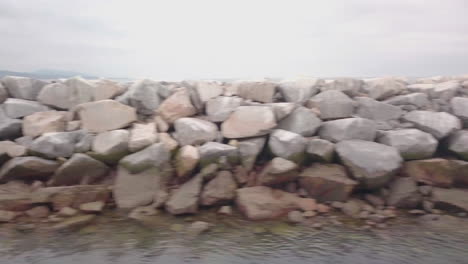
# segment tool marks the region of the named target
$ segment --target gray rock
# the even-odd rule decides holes
[[[175,157],[176,171],[178,177],[182,178],[190,176],[191,174],[198,164],[200,160],[200,155],[198,150],[195,146],[187,145],[180,148]]]
[[[199,145],[207,142],[216,140],[219,134],[217,126],[211,122],[195,118],[180,118],[174,122],[175,133],[173,135],[178,142],[181,146],[190,145]]]
[[[158,108],[157,112],[166,122],[172,123],[178,119],[184,117],[189,117],[195,115],[197,112],[196,108],[191,103],[188,91],[184,88],[180,88],[175,91],[172,95],[162,102]]]
[[[385,121],[399,119],[404,113],[399,107],[372,99],[367,97],[358,97],[354,99],[359,103],[359,105],[356,111],[356,115],[360,117],[378,121]]]
[[[355,102],[350,98],[342,92],[337,90],[328,90],[318,94],[311,99],[307,103],[307,108],[317,108],[320,113],[320,119],[334,119],[350,117],[352,116],[355,108]]]
[[[302,162],[304,159],[304,153],[307,143],[306,139],[300,135],[292,132],[280,129],[276,129],[271,133],[268,144],[270,150],[275,156],[294,161],[298,163]]]
[[[96,101],[109,99],[113,99],[117,96],[120,95],[125,92],[126,88],[122,86],[119,83],[109,80],[102,79],[97,81],[92,82],[94,88],[93,93],[93,99]]]
[[[76,153],[56,170],[51,180],[50,184],[54,186],[71,185],[77,185],[84,184],[84,185],[96,183],[98,181],[108,173],[109,169],[105,164],[86,155],[80,153]]]
[[[86,133],[79,139],[75,145],[75,153],[83,153],[87,152],[91,150],[93,141],[94,141],[95,135],[88,133]]]
[[[7,89],[3,86],[1,82],[0,83],[0,103],[3,103],[9,96]]]
[[[146,147],[155,143],[158,139],[157,134],[156,127],[154,123],[140,124],[135,123],[132,128],[130,132],[129,145],[129,150],[132,152],[138,151]]]
[[[55,170],[59,167],[59,163],[55,161],[48,160],[36,157],[17,157],[10,160],[4,164],[0,170],[0,182],[6,182],[12,180],[45,180],[54,173]]]
[[[58,223],[53,226],[52,227],[53,230],[58,230],[56,231],[63,230],[72,229],[77,229],[81,227],[85,226],[91,223],[95,220],[96,216],[97,215],[91,214],[87,214],[85,215],[73,216],[69,218],[68,218],[62,222]]]
[[[295,211],[290,211],[287,216],[290,223],[301,223],[305,221],[305,219],[302,212],[297,210],[293,210]]]
[[[412,105],[418,107],[416,108],[421,108],[429,106],[430,104],[427,94],[423,93],[413,93],[405,95],[401,95],[394,97],[390,98],[383,102],[393,105],[401,106],[402,105]]]
[[[75,150],[75,145],[84,134],[84,131],[75,131],[71,132],[52,132],[46,133],[34,140],[29,147],[30,151],[40,156],[48,158],[54,158],[63,157],[67,158],[72,156]]]
[[[320,126],[322,122],[316,115],[313,111],[304,107],[298,107],[289,115],[285,118],[280,121],[277,128],[293,132],[301,135],[305,137],[313,136]]]
[[[36,137],[49,132],[61,132],[65,131],[66,125],[66,116],[67,112],[59,111],[46,111],[42,112],[38,112],[25,117],[23,120],[22,133],[26,136]]]
[[[293,162],[280,157],[276,157],[266,165],[258,177],[257,183],[261,185],[275,185],[293,181],[297,178],[298,174],[298,165]]]
[[[103,132],[98,134],[94,139],[91,148],[93,152],[91,155],[95,158],[109,164],[114,164],[129,153],[128,145],[129,137],[129,132],[126,130],[112,130],[114,131]]]
[[[297,107],[297,104],[293,103],[286,103],[282,102],[284,103],[276,103],[264,104],[271,107],[275,115],[277,121],[279,121],[283,119],[293,112]]]
[[[463,189],[451,189],[437,188],[433,188],[432,193],[432,200],[436,208],[457,211],[463,211],[468,212],[468,191]]]
[[[242,138],[259,136],[267,134],[277,125],[274,113],[270,107],[264,106],[242,106],[237,108],[221,126],[221,130],[224,137],[229,138]]]
[[[55,108],[62,109],[71,109],[76,106],[80,104],[93,101],[93,94],[94,88],[92,84],[81,78],[77,77],[68,80],[63,83],[52,83],[44,86],[38,96],[38,101],[45,105],[51,106]]]
[[[138,173],[131,173],[123,167],[119,166],[117,171],[117,175],[114,186],[113,191],[114,198],[118,207],[121,208],[134,208],[139,206],[143,206],[151,204],[154,208],[162,206],[166,202],[168,195],[167,184],[172,173],[168,167],[161,169],[153,167]]]
[[[235,97],[219,96],[221,97],[210,98],[206,103],[206,113],[210,121],[215,122],[222,122],[226,120],[230,115],[234,111],[240,106],[243,100],[239,97]]]
[[[278,88],[279,92],[281,93],[283,97],[286,102],[303,103],[309,99],[318,92],[321,81],[317,79],[299,79],[301,80],[290,81],[286,81],[279,83]]]
[[[381,78],[375,79],[367,82],[367,88],[366,88],[368,92],[370,97],[377,100],[381,100],[386,99],[395,95],[397,95],[405,89],[405,84],[397,79],[395,78]]]
[[[23,156],[26,156],[27,152],[27,148],[14,142],[10,141],[0,141],[0,165],[2,164],[6,161],[11,158]]]
[[[6,116],[3,111],[4,110],[0,109],[0,138],[1,140],[8,139],[12,139],[20,137],[22,134],[22,121],[17,119],[12,119]]]
[[[161,100],[158,93],[158,90],[162,89],[160,83],[151,80],[146,79],[135,82],[131,87],[129,87],[128,91],[121,96],[116,99],[121,102],[129,105],[135,108],[139,114],[146,115],[152,115],[159,105]]]
[[[47,82],[26,77],[6,76],[1,81],[7,90],[11,97],[28,100],[36,100],[39,93]]]
[[[399,208],[405,208],[410,209],[417,208],[421,204],[422,200],[422,195],[420,194],[415,180],[410,177],[397,177],[390,185],[389,191],[389,195],[387,198],[387,205],[392,206]]]
[[[453,114],[462,120],[465,126],[468,125],[468,98],[460,97],[455,97],[451,99],[450,103],[452,110]]]
[[[464,160],[468,160],[468,130],[461,130],[454,133],[449,137],[448,144],[448,149],[459,157]]]
[[[419,182],[433,186],[447,188],[449,188],[453,185],[454,177],[461,172],[457,170],[457,166],[453,160],[449,160],[440,158],[434,158],[430,159],[422,160],[417,160],[405,162],[401,174],[412,178]]]
[[[394,130],[383,132],[383,135],[378,138],[378,142],[395,148],[399,151],[401,156],[406,160],[418,159],[422,159],[429,158],[433,156],[436,150],[438,145],[438,141],[430,134],[424,132],[417,129],[403,129],[399,130]]]
[[[92,132],[98,133],[106,131],[124,128],[137,120],[136,112],[134,108],[125,105],[113,100],[102,100],[99,101],[81,104],[77,108],[77,112],[82,122],[82,128]]]
[[[336,143],[336,151],[341,160],[350,171],[355,179],[359,182],[362,187],[368,189],[376,189],[385,186],[390,181],[392,177],[397,171],[401,167],[402,159],[397,149],[389,146],[372,142],[360,140],[347,140]]]
[[[208,101],[213,98],[215,98],[223,94],[223,89],[222,85],[218,82],[214,81],[197,81],[194,86],[194,89],[196,93],[198,99],[202,105],[206,103]]]
[[[127,156],[120,160],[119,165],[125,168],[131,173],[138,173],[148,169],[152,167],[162,167],[162,165],[169,163],[170,159],[170,153],[165,147],[163,143],[156,143],[140,151]]]
[[[446,81],[448,82],[444,82],[436,84],[434,88],[430,93],[430,96],[433,98],[442,99],[440,100],[448,101],[453,98],[462,87],[458,81]]]
[[[170,213],[174,215],[187,214],[196,213],[198,210],[198,205],[203,182],[203,178],[201,175],[197,175],[174,191],[171,194],[168,200],[165,205],[165,209]]]
[[[422,93],[429,94],[434,90],[435,86],[435,84],[433,83],[414,83],[416,84],[411,84],[407,86],[407,88],[410,92],[417,93]]]
[[[321,127],[319,131],[319,136],[323,139],[328,140],[332,142],[337,142],[345,140],[356,139],[364,140],[373,141],[376,135],[376,123],[372,120],[361,118],[349,118],[345,119],[342,119],[324,122]]]
[[[37,102],[33,101],[26,100],[13,98],[9,98],[3,103],[3,108],[7,116],[11,118],[21,118],[32,114],[38,112],[46,111],[50,110],[50,108]]]
[[[322,139],[315,138],[313,139],[308,140],[306,148],[306,153],[309,158],[313,161],[324,162],[330,162],[334,159],[335,144],[329,141]]]
[[[231,172],[227,171],[220,171],[215,178],[208,182],[204,187],[200,197],[200,201],[201,205],[208,206],[225,204],[231,202],[235,197],[235,192],[237,188],[237,184]]]
[[[252,170],[254,166],[258,156],[260,154],[264,147],[266,141],[266,137],[257,137],[259,138],[255,138],[240,140],[237,145],[239,152],[240,160],[243,167],[248,171]]]
[[[203,233],[208,231],[212,226],[212,224],[205,222],[201,221],[197,221],[193,223],[187,228],[187,234],[191,235],[192,236],[197,236]]]
[[[419,110],[410,112],[403,116],[403,120],[409,122],[413,123],[416,127],[425,132],[432,134],[436,139],[441,139],[447,136],[453,132],[457,130],[461,129],[461,124],[460,120],[456,117],[448,113],[442,112],[420,111]]]
[[[322,88],[322,91],[333,90],[341,91],[349,96],[354,96],[358,95],[361,90],[363,85],[363,81],[358,79],[348,78],[338,78],[333,81],[329,83]]]
[[[200,155],[200,163],[202,167],[212,163],[218,162],[219,158],[224,156],[228,158],[229,163],[234,165],[238,163],[239,155],[238,151],[236,147],[230,145],[213,142],[207,142],[198,148]]]
[[[273,97],[276,91],[276,84],[267,82],[243,82],[238,85],[237,90],[238,95],[243,98],[252,100],[264,103],[269,103],[273,102]]]
[[[346,215],[350,217],[357,218],[362,209],[362,205],[361,201],[354,199],[353,199],[344,203],[341,208],[342,212]]]

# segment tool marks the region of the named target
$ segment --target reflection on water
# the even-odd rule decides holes
[[[111,263],[115,264],[152,263],[214,263],[218,264],[229,263],[271,263],[334,263],[358,264],[371,263],[468,263],[468,229],[465,220],[456,224],[450,222],[440,226],[427,226],[418,224],[415,220],[407,219],[384,230],[370,231],[360,230],[351,223],[341,226],[326,225],[321,231],[305,226],[293,226],[280,222],[249,222],[237,217],[223,217],[208,213],[202,216],[179,218],[163,215],[156,216],[142,222],[132,221],[114,214],[99,218],[96,223],[74,232],[53,232],[43,228],[38,228],[34,231],[17,231],[10,226],[0,227],[0,264],[21,264],[25,263],[44,264],[90,264]],[[190,237],[182,229],[194,220],[204,220],[217,225],[208,232],[196,237]]]

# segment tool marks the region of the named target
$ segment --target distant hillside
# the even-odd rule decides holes
[[[4,70],[0,70],[0,78],[4,77],[9,75],[16,76],[28,77],[38,79],[49,79],[70,78],[76,76],[80,76],[87,79],[96,79],[99,77],[91,75],[82,73],[66,71],[54,70],[40,70],[32,72],[19,72]]]

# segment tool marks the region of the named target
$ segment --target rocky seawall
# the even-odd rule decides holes
[[[468,144],[468,86],[468,76],[418,79],[392,78],[359,79],[341,78],[333,80],[307,79],[277,82],[261,81],[241,81],[230,83],[207,81],[167,82],[144,80],[123,84],[107,80],[89,81],[79,77],[51,82],[9,76],[2,79],[0,85],[0,206],[0,222],[19,222],[30,219],[54,222],[57,229],[86,224],[105,208],[116,208],[128,211],[131,218],[153,215],[160,209],[174,215],[194,214],[206,208],[218,208],[220,214],[231,214],[234,209],[250,220],[272,219],[286,216],[292,222],[302,222],[321,214],[326,215],[339,210],[351,218],[361,219],[366,226],[381,225],[397,216],[403,209],[430,219],[438,219],[442,213],[465,217],[468,209]],[[194,228],[207,228],[206,223],[195,223]]]

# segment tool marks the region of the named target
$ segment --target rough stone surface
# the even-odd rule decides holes
[[[161,103],[157,111],[160,116],[167,122],[172,123],[178,119],[184,117],[189,117],[195,115],[197,112],[196,108],[191,103],[188,91],[183,88],[176,91],[169,97]]]
[[[3,86],[1,82],[0,83],[0,103],[3,103],[9,96],[7,89]]]
[[[338,143],[336,146],[337,153],[343,163],[350,171],[354,179],[355,179],[360,183],[361,187],[368,189],[374,189],[382,187],[386,185],[401,166],[402,159],[397,149],[385,145],[367,141],[359,140],[347,140]]]
[[[240,106],[242,102],[242,98],[236,97],[220,96],[222,97],[217,97],[209,99],[206,103],[206,113],[210,121],[215,122],[222,122],[226,120],[230,115],[234,111]]]
[[[398,208],[409,208],[407,209],[417,208],[421,204],[422,200],[422,196],[419,192],[416,182],[413,178],[409,177],[397,177],[390,185],[389,191],[389,195],[387,198],[387,205],[394,206]]]
[[[449,137],[448,144],[448,148],[451,152],[455,153],[458,157],[464,160],[468,160],[468,130],[461,130],[454,133]]]
[[[421,108],[426,107],[430,105],[430,102],[427,94],[423,93],[410,93],[412,94],[402,95],[396,96],[388,99],[384,102],[393,105],[399,106],[406,105],[412,105],[418,108]]]
[[[104,208],[105,207],[105,203],[102,201],[96,201],[94,202],[84,203],[79,206],[79,209],[84,212],[89,213],[97,213],[101,212]]]
[[[129,149],[132,153],[140,150],[156,142],[158,138],[157,139],[157,134],[156,127],[154,123],[140,124],[135,123],[132,128],[130,132],[129,145]]]
[[[301,135],[305,137],[313,136],[318,129],[322,123],[320,119],[316,115],[313,111],[304,107],[298,107],[289,115],[280,121],[277,128],[293,132]]]
[[[395,78],[380,78],[371,81],[367,83],[367,89],[369,92],[369,96],[374,99],[378,100],[382,100],[398,94],[405,89],[405,84]]]
[[[292,132],[280,129],[275,129],[270,135],[268,145],[270,150],[275,156],[290,160],[297,162],[302,162],[304,159],[304,152],[307,145],[306,139],[300,135]]]
[[[239,155],[236,147],[230,145],[213,142],[207,142],[198,148],[200,156],[200,162],[201,166],[205,166],[211,163],[217,162],[219,158],[223,156],[227,157],[229,162],[232,164],[237,164]]]
[[[421,182],[432,186],[448,188],[452,186],[454,179],[454,173],[456,168],[450,160],[438,158],[423,160],[412,161],[406,162],[403,167],[402,173],[407,176],[411,177],[417,181],[417,182]]]
[[[326,162],[330,162],[333,160],[334,156],[335,148],[335,144],[329,141],[322,139],[315,138],[313,139],[308,140],[306,148],[306,154],[308,155],[309,159],[313,161]]]
[[[76,78],[69,79],[63,83],[54,83],[44,86],[38,96],[38,101],[46,105],[54,107],[60,109],[71,109],[76,106],[80,104],[89,102],[93,101],[93,96],[94,88],[92,84],[85,80],[79,77],[74,77]]]
[[[74,216],[69,218],[53,226],[52,229],[56,230],[60,230],[75,229],[85,226],[91,223],[95,220],[96,216],[97,215],[90,214],[86,214],[88,215],[84,215]]]
[[[125,91],[125,88],[120,85],[116,82],[110,80],[106,80],[102,79],[104,80],[100,80],[93,82],[94,89],[93,90],[93,97],[94,101],[104,100],[108,99],[112,99],[121,94]]]
[[[430,134],[424,132],[417,129],[403,129],[399,130],[395,130],[389,131],[384,132],[382,136],[378,138],[378,142],[390,146],[395,147],[400,153],[402,157],[406,160],[420,159],[424,159],[429,158],[433,156],[436,150],[438,145],[438,141]]]
[[[196,213],[198,210],[198,206],[200,194],[202,189],[203,177],[197,175],[177,189],[172,192],[168,200],[165,205],[165,209],[170,213],[174,215],[187,214]]]
[[[258,184],[263,185],[275,185],[293,181],[297,178],[298,172],[298,165],[291,161],[287,160],[283,158],[277,157],[268,163],[258,177]]]
[[[116,99],[119,101],[135,108],[139,114],[146,115],[152,115],[159,105],[161,100],[158,91],[162,89],[161,84],[157,82],[148,79],[144,79],[134,83],[133,85],[129,87],[128,91],[118,98]]]
[[[37,112],[25,117],[23,121],[22,131],[23,135],[28,136],[36,137],[49,132],[61,132],[65,131],[66,123],[66,112],[58,111],[46,111],[42,112]]]
[[[164,145],[168,151],[173,151],[179,146],[178,142],[174,139],[167,133],[158,133],[159,142],[164,144]]]
[[[136,112],[134,108],[122,104],[113,100],[102,100],[100,101],[92,102],[79,105],[77,111],[82,123],[82,127],[90,132],[100,133],[101,132],[123,128],[128,126],[137,120]]]
[[[199,145],[211,141],[215,140],[218,136],[219,131],[217,126],[211,122],[195,118],[180,118],[174,122],[175,133],[173,135],[178,142],[181,146],[190,145]]]
[[[243,82],[238,85],[237,92],[239,96],[245,99],[248,99],[264,103],[269,103],[273,102],[273,97],[276,91],[276,84],[272,83],[264,82]]]
[[[11,97],[28,100],[36,100],[39,93],[47,82],[26,77],[6,76],[1,81],[5,87],[8,91],[8,92]]]
[[[48,160],[36,157],[18,157],[10,160],[4,164],[0,170],[0,182],[4,182],[15,179],[22,180],[42,180],[46,179],[53,174],[55,170],[59,167],[59,163],[55,161]]]
[[[227,171],[220,171],[215,178],[208,182],[203,188],[200,198],[200,203],[205,206],[218,205],[227,203],[231,201],[235,198],[235,192],[237,188],[237,184],[231,172]]]
[[[71,132],[52,132],[46,133],[39,137],[35,139],[29,147],[31,152],[43,157],[50,158],[54,158],[63,157],[67,158],[72,156],[75,150],[75,144],[84,136],[84,132],[80,131],[75,131]]]
[[[27,148],[14,142],[10,141],[0,141],[0,165],[7,161],[9,158],[13,158],[22,156],[26,156],[27,152]]]
[[[210,100],[210,99],[215,98],[219,96],[223,93],[223,88],[220,84],[219,82],[213,81],[197,81],[195,85],[194,85],[197,97],[197,99],[199,99],[201,104],[203,104]]]
[[[132,173],[138,173],[148,169],[152,167],[162,167],[163,165],[167,165],[170,161],[170,153],[165,147],[163,143],[156,143],[140,151],[127,156],[120,160],[119,164],[126,169]]]
[[[91,156],[106,163],[114,164],[118,162],[122,158],[129,153],[128,145],[129,137],[129,132],[126,130],[115,130],[106,132],[99,133],[94,139],[91,148],[93,152]]]
[[[432,199],[436,208],[451,210],[458,211],[463,211],[468,212],[468,191],[464,189],[451,189],[437,188],[433,188],[432,195]]]
[[[289,81],[284,81],[278,84],[278,89],[281,94],[286,102],[303,103],[309,99],[319,91],[320,80],[316,79],[299,79],[301,80]]]
[[[268,106],[272,107],[272,109],[275,115],[277,122],[280,121],[286,117],[290,114],[296,109],[298,105],[294,103],[290,103],[278,102],[280,103],[275,103],[265,104]]]
[[[259,138],[255,138],[240,140],[237,145],[242,166],[248,171],[250,171],[254,166],[258,156],[262,151],[264,147],[266,141],[266,137],[257,137]]]
[[[453,132],[457,130],[461,129],[461,124],[460,120],[456,117],[448,113],[442,112],[421,111],[417,110],[418,111],[413,111],[403,116],[403,120],[413,123],[416,127],[425,132],[432,134],[436,139],[441,139],[447,136]]]
[[[344,167],[337,164],[315,164],[304,170],[299,176],[299,182],[301,187],[306,190],[309,196],[321,202],[330,201],[346,201],[357,184],[357,182],[349,178]]]
[[[452,110],[453,114],[462,120],[465,125],[465,127],[468,123],[468,98],[460,97],[455,97],[451,99],[450,103]]]
[[[51,180],[51,185],[55,186],[68,185],[91,184],[95,183],[108,173],[109,169],[105,164],[86,155],[80,153],[76,153],[56,170]]]
[[[395,120],[400,118],[404,113],[399,107],[372,99],[367,97],[359,97],[355,98],[359,105],[356,111],[356,115],[360,117],[378,121],[382,121]]]
[[[319,131],[319,136],[323,139],[328,140],[332,142],[337,142],[345,140],[357,139],[362,140],[373,141],[376,135],[376,123],[372,120],[361,118],[349,118],[345,119],[342,119],[324,122],[321,127]]]
[[[340,91],[348,95],[349,96],[355,96],[359,94],[361,90],[363,85],[363,81],[358,79],[348,78],[338,78],[333,81],[329,83],[322,88],[323,91],[331,90],[335,90]]]
[[[50,108],[37,102],[33,101],[26,100],[13,98],[8,98],[2,105],[5,112],[8,117],[13,118],[21,118],[32,114],[38,112],[46,111],[50,110]]]
[[[316,95],[311,99],[307,103],[307,107],[312,108],[317,108],[320,113],[320,118],[325,120],[330,119],[334,119],[350,117],[353,115],[355,107],[355,102],[345,94],[343,92],[336,90],[327,90]]]
[[[177,176],[183,178],[189,176],[191,174],[198,164],[200,159],[200,155],[198,149],[195,147],[190,145],[186,145],[181,148],[180,149],[177,153],[175,158],[176,170]]]
[[[277,125],[276,122],[274,113],[270,107],[264,106],[242,106],[237,108],[221,126],[221,130],[224,137],[229,138],[242,138],[259,136],[267,134]]]

